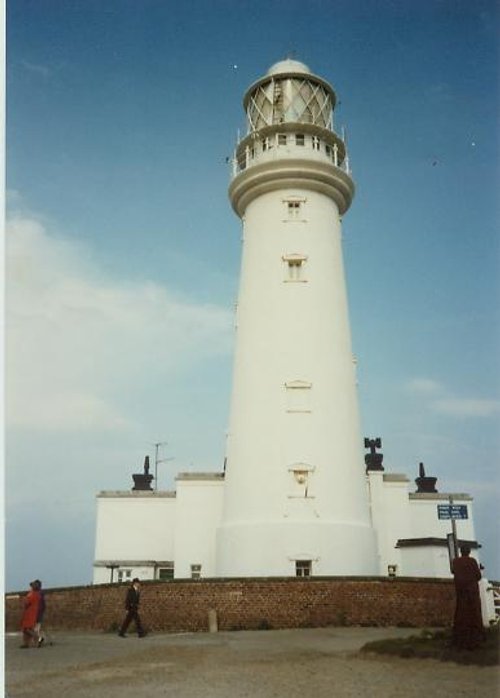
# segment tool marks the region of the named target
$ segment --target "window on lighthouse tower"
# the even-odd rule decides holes
[[[305,264],[307,260],[307,256],[300,253],[293,253],[282,256],[282,258],[285,264],[285,269],[284,282],[303,282],[307,281],[304,274]]]
[[[304,210],[307,199],[305,197],[296,195],[286,197],[282,200],[286,211],[286,216],[283,220],[286,222],[304,222]]]

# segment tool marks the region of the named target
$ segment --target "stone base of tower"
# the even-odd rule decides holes
[[[220,526],[217,531],[216,577],[301,576],[374,575],[378,573],[376,536],[371,526],[345,522],[290,522],[240,523]]]

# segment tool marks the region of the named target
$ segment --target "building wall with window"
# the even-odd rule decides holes
[[[174,492],[132,491],[109,491],[99,493],[97,500],[96,535],[93,583],[106,583],[112,581],[127,581],[137,576],[142,579],[155,579],[165,575],[159,571],[168,567],[170,562],[174,560],[174,539],[176,515],[176,498]]]
[[[438,513],[438,506],[449,504],[451,498],[453,503],[465,506],[467,518],[455,521],[456,540],[469,543],[472,549],[472,555],[478,559],[478,546],[475,536],[472,502],[471,496],[462,493],[418,492],[409,492],[410,480],[405,475],[374,471],[368,473],[368,481],[373,525],[376,531],[379,565],[379,574],[384,575],[389,574],[420,577],[451,577],[450,564],[447,536],[452,533],[452,523],[450,519],[440,519]]]
[[[215,548],[216,542],[215,531],[220,522],[222,514],[224,483],[222,474],[214,473],[183,473],[176,478],[177,490],[177,510],[175,530],[175,578],[199,578],[216,576]]]
[[[180,473],[176,479],[176,492],[140,491],[124,491],[101,492],[97,498],[96,544],[93,583],[129,582],[135,576],[143,580],[200,579],[221,576],[217,566],[216,545],[224,504],[225,478],[223,473]],[[438,517],[438,506],[448,504],[450,499],[466,508],[467,518],[455,521],[457,539],[471,543],[473,557],[479,558],[475,536],[471,496],[462,494],[410,492],[410,479],[405,475],[379,471],[368,471],[367,484],[373,527],[376,533],[376,551],[378,562],[378,574],[382,576],[451,577],[447,537],[452,531],[451,520]],[[280,564],[280,576],[315,577],[327,574],[323,564],[323,552],[335,548],[335,540],[324,539],[319,526],[313,546],[298,534],[280,559],[279,546],[270,546],[275,559],[266,559],[261,549],[253,552],[261,558],[260,575],[275,576],[271,570]],[[287,519],[310,521],[310,512],[317,512],[318,491],[315,480],[315,465],[305,460],[289,464],[283,482],[283,519],[279,530],[274,526],[266,531],[266,522],[261,522],[263,536],[280,535],[286,531]],[[297,399],[295,395],[289,407],[295,409]],[[301,385],[294,385],[290,391],[300,391]]]

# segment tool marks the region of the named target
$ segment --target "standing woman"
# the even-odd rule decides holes
[[[37,622],[40,600],[40,593],[35,582],[30,582],[30,590],[25,597],[24,602],[24,609],[21,624],[21,628],[23,635],[23,643],[20,648],[27,648],[37,645],[37,634],[35,630],[35,626]]]
[[[453,644],[459,648],[473,650],[479,646],[484,638],[484,632],[482,620],[481,603],[478,583],[481,578],[481,573],[478,564],[474,558],[470,556],[471,548],[465,545],[460,548],[461,556],[453,560],[452,567],[455,585],[456,603],[453,627]]]

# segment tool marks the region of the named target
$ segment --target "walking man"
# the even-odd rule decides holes
[[[134,620],[138,636],[141,638],[145,636],[145,632],[142,625],[138,610],[140,601],[140,581],[138,578],[134,578],[130,587],[127,592],[125,603],[127,614],[123,622],[119,632],[119,637],[126,638],[126,631],[131,622]]]

